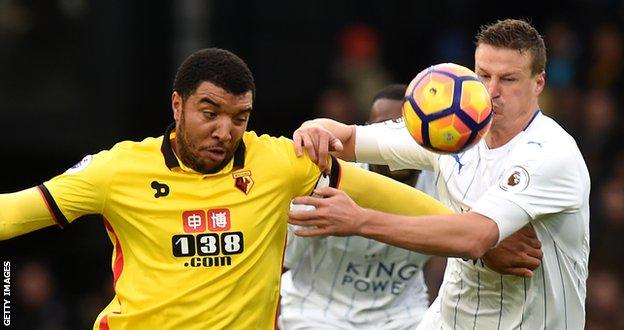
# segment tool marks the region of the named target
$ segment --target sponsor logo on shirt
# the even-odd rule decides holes
[[[183,212],[182,216],[184,232],[188,233],[205,232],[206,228],[206,215],[205,211],[201,210],[194,210],[192,211],[187,211]]]
[[[168,185],[161,183],[157,181],[152,181],[151,183],[151,187],[155,190],[154,197],[157,198],[164,197],[168,195],[170,190]]]
[[[382,261],[363,263],[358,263],[350,261],[346,263],[346,267],[342,272],[341,286],[350,287],[359,292],[364,293],[389,293],[395,295],[400,294],[405,287],[407,281],[417,274],[420,269],[418,265],[393,262],[386,262]]]
[[[208,217],[208,226],[210,231],[226,231],[230,229],[230,211],[226,207],[222,209],[211,209],[207,211]]]
[[[458,165],[458,174],[461,174],[461,170],[465,164],[462,164],[460,160],[461,158],[462,157],[458,154],[452,154],[452,156],[455,161]]]
[[[209,267],[232,266],[232,255],[241,254],[244,250],[244,237],[242,232],[230,232],[231,224],[230,210],[227,208],[218,208],[220,209],[198,210],[190,210],[182,212],[182,228],[185,234],[175,235],[172,236],[172,253],[174,257],[184,258],[183,267]]]

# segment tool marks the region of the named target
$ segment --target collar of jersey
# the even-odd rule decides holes
[[[524,131],[526,131],[529,127],[534,121],[536,117],[540,114],[541,114],[541,110],[539,107],[535,112],[532,117],[527,124],[523,130]]]
[[[175,126],[174,122],[166,128],[163,138],[161,149],[165,162],[165,163],[170,170],[173,170],[177,168],[185,172],[207,175],[230,172],[244,167],[245,144],[242,140],[236,150],[233,159],[221,170],[215,173],[203,174],[192,169],[185,165],[177,156],[173,150],[171,144],[171,139],[176,136],[174,130]]]

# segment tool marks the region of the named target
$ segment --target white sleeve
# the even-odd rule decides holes
[[[587,176],[581,175],[583,161],[579,153],[563,146],[558,149],[552,148],[548,150],[535,146],[526,146],[517,153],[520,157],[514,157],[511,163],[500,178],[497,184],[489,189],[473,206],[472,211],[487,216],[496,222],[499,228],[499,241],[505,238],[524,226],[530,221],[545,215],[580,209],[584,192],[589,190],[589,180]]]
[[[488,193],[479,199],[471,211],[478,213],[491,219],[496,223],[499,231],[499,238],[497,244],[523,227],[530,222],[531,218],[527,212],[520,206],[509,200],[494,193]]]
[[[285,268],[291,269],[295,267],[297,263],[303,256],[305,252],[309,246],[310,239],[302,237],[297,236],[293,233],[304,228],[288,224],[287,238],[287,242],[285,252],[284,260],[283,264]]]
[[[406,169],[418,169],[433,170],[437,165],[439,155],[429,151],[417,144],[406,129],[402,120],[396,121],[390,121],[364,126],[356,126],[355,139],[355,155],[358,162],[362,162],[374,164],[384,164],[389,166],[391,170]]]

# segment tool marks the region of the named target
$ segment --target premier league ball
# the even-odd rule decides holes
[[[490,97],[486,87],[472,70],[457,64],[449,63],[444,63],[432,66],[420,72],[411,82],[407,88],[403,106],[403,115],[406,127],[414,139],[422,146],[432,151],[445,154],[462,152],[477,143],[489,130],[492,117],[492,106]]]

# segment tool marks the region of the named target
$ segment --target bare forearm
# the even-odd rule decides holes
[[[479,258],[495,245],[498,239],[498,230],[494,221],[475,213],[469,213],[458,215],[442,215],[413,217],[387,214],[373,210],[367,209],[363,213],[363,218],[359,228],[359,235],[377,240],[395,246],[427,254],[458,257],[473,259]]]

